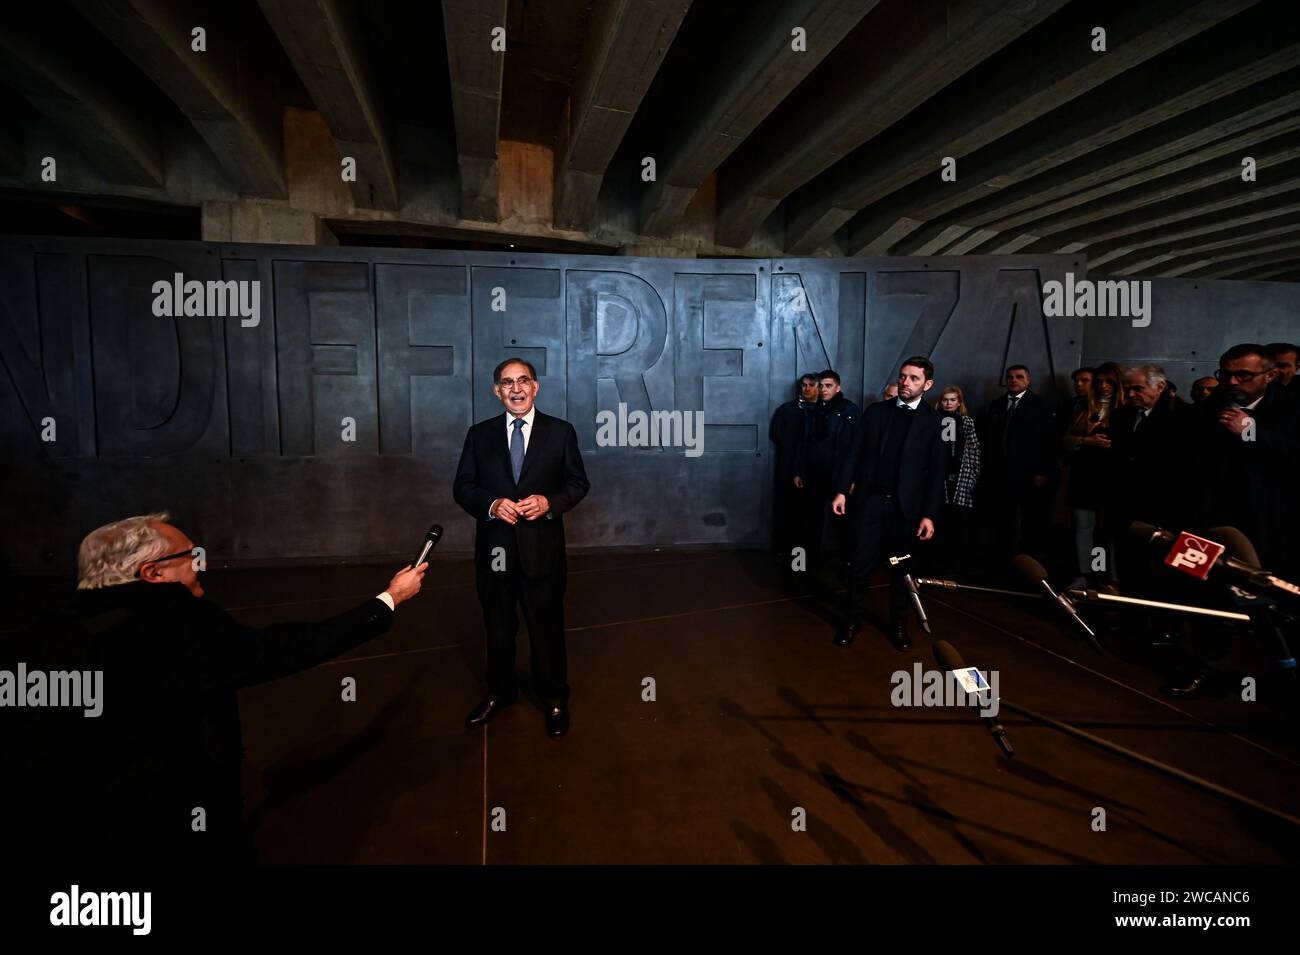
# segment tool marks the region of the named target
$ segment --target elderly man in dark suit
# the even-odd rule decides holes
[[[514,642],[518,628],[517,608],[522,607],[528,629],[533,685],[546,708],[545,731],[550,738],[562,737],[569,728],[567,669],[563,608],[566,579],[566,551],[563,516],[583,499],[590,488],[572,424],[536,410],[534,403],[540,387],[532,364],[514,357],[499,364],[493,374],[495,392],[506,412],[473,425],[468,431],[453,486],[453,497],[476,521],[475,552],[476,582],[487,634],[487,695],[465,720],[469,727],[483,725],[518,698]]]
[[[897,398],[872,404],[863,412],[851,447],[836,472],[831,512],[842,517],[849,511],[856,526],[856,543],[851,567],[846,620],[834,639],[838,646],[849,647],[864,624],[869,573],[875,564],[887,556],[915,555],[917,542],[931,539],[943,501],[946,455],[938,413],[921,399],[933,385],[934,367],[927,358],[919,356],[906,359],[899,370]],[[908,568],[904,565],[891,565],[890,614],[890,640],[901,651],[911,647],[905,620],[907,592],[903,577]],[[850,493],[854,499],[851,512],[847,505]]]
[[[397,572],[384,591],[349,610],[319,622],[282,623],[259,629],[242,625],[205,596],[196,567],[194,542],[162,512],[118,520],[86,535],[78,554],[78,590],[73,600],[30,631],[0,645],[0,671],[21,660],[29,673],[38,670],[101,672],[104,690],[101,714],[86,720],[80,710],[23,707],[6,759],[16,786],[2,788],[0,815],[18,827],[14,835],[35,838],[40,854],[71,858],[161,858],[190,864],[202,861],[251,861],[251,842],[242,820],[241,773],[243,746],[236,690],[308,669],[389,630],[396,606],[419,592],[427,564]],[[4,806],[11,799],[21,802],[17,809]]]

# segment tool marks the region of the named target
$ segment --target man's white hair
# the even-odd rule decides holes
[[[78,589],[96,589],[133,582],[141,565],[162,556],[168,552],[169,542],[155,524],[170,521],[170,513],[164,511],[130,517],[101,526],[87,535],[80,545],[78,556]]]
[[[1152,387],[1156,387],[1162,384],[1167,385],[1167,378],[1164,369],[1160,365],[1153,363],[1146,363],[1130,368],[1130,372],[1141,372],[1146,378],[1148,385]]]

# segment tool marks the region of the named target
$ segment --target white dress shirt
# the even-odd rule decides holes
[[[911,401],[905,401],[900,398],[895,399],[897,407],[906,407],[914,411],[916,410],[922,400],[922,396],[919,395],[917,398]]]
[[[525,454],[526,454],[536,412],[535,404],[527,413],[519,419],[525,421],[521,430],[523,437]],[[514,431],[514,423],[516,416],[507,411],[506,418],[506,435],[507,449],[509,449],[511,437]]]

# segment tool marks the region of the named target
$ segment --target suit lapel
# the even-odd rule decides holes
[[[509,434],[507,422],[510,416],[505,412],[501,417],[493,419],[493,434],[491,440],[496,459],[501,463],[507,480],[512,484],[514,484],[509,448]]]

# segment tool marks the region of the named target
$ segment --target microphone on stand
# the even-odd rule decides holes
[[[1239,532],[1228,534],[1228,546],[1206,538],[1201,538],[1186,532],[1176,534],[1144,522],[1132,522],[1129,532],[1159,553],[1164,553],[1166,564],[1192,576],[1203,579],[1210,577],[1236,586],[1251,593],[1300,607],[1300,584],[1281,578],[1254,562],[1242,559],[1229,551],[1249,553],[1252,549]],[[1179,552],[1174,545],[1182,545],[1184,549]]]
[[[1014,558],[1013,565],[1025,578],[1037,585],[1049,600],[1064,610],[1069,616],[1073,624],[1084,636],[1093,650],[1099,654],[1104,653],[1094,633],[1078,614],[1074,604],[1066,597],[1056,592],[1047,580],[1047,572],[1039,562],[1029,555],[1021,554]]]
[[[919,622],[922,627],[927,634],[932,634],[927,615],[920,597],[920,593],[916,580],[909,574],[904,574],[903,579],[908,591]],[[888,558],[890,565],[895,566],[910,558],[910,553],[900,556],[892,556]]]
[[[964,663],[960,655],[950,643],[944,640],[934,641],[933,647],[936,660],[943,670],[955,673],[969,669]],[[1015,752],[1007,737],[1005,729],[995,717],[979,714],[981,718],[999,746],[1007,756],[1013,757]]]
[[[921,600],[919,590],[916,582],[910,574],[905,574],[903,579],[909,591],[912,602],[920,623],[927,634],[932,634],[928,619]]]

